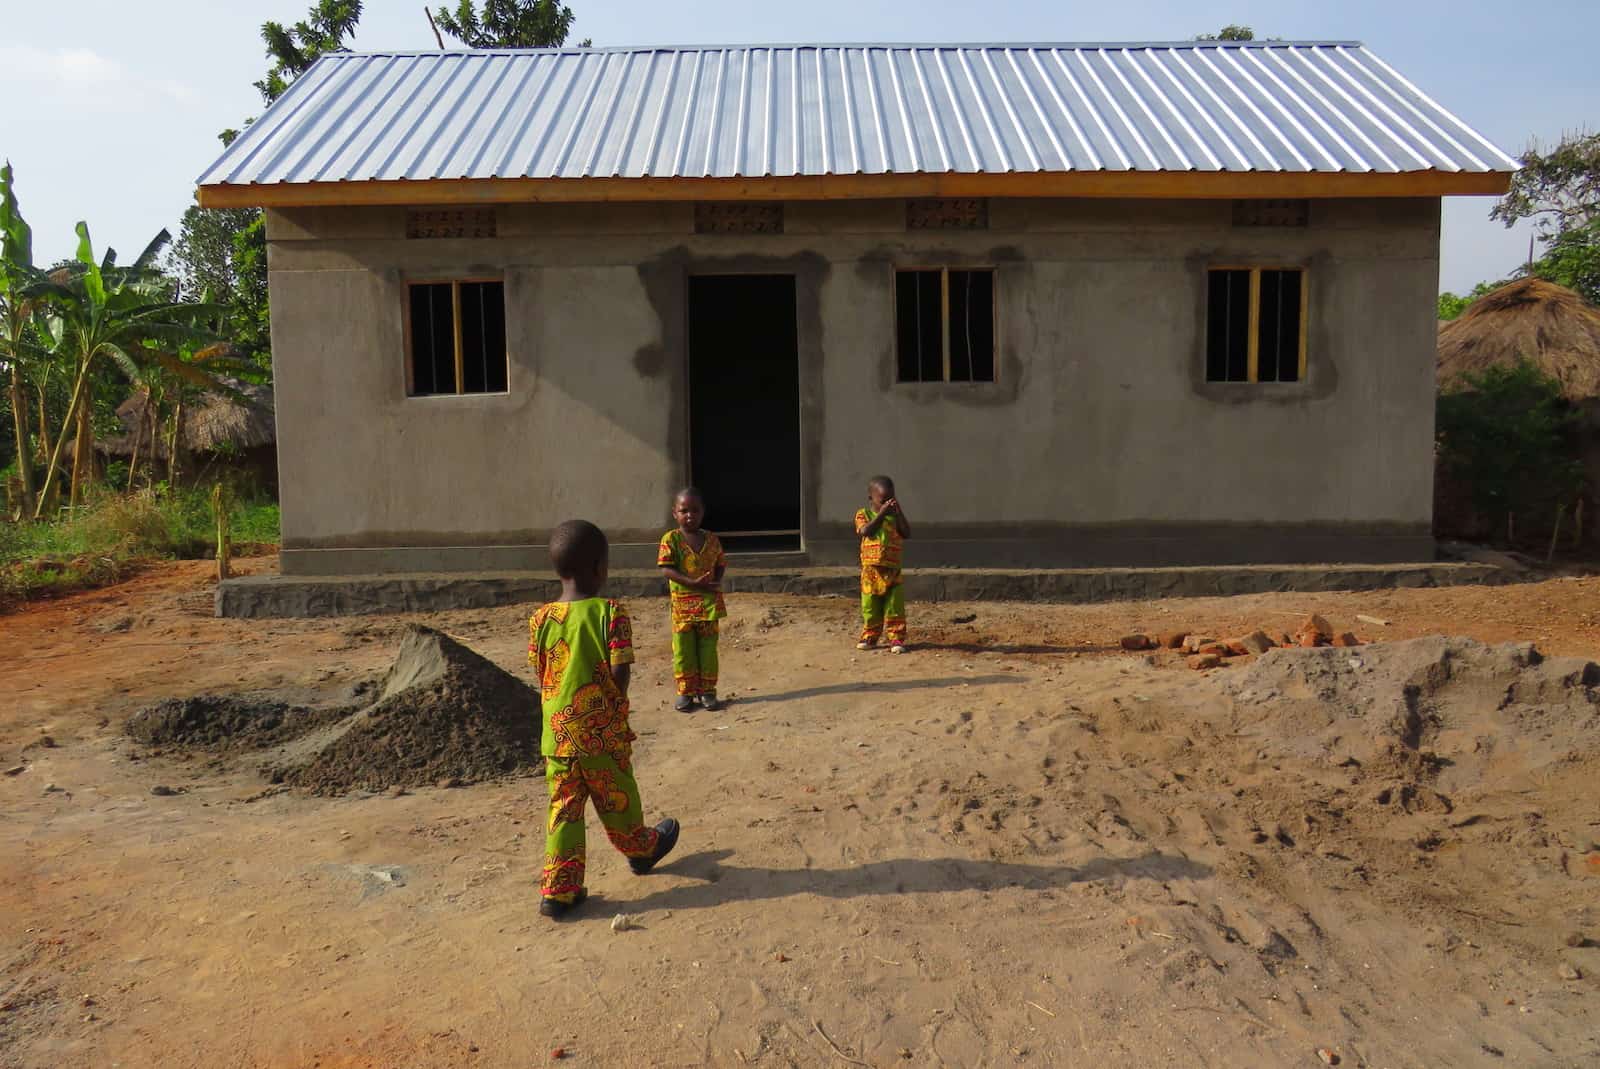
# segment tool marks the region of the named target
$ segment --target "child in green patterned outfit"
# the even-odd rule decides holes
[[[893,480],[884,474],[870,479],[868,486],[868,507],[857,511],[854,529],[860,538],[862,632],[857,649],[872,650],[884,636],[892,653],[900,654],[906,651],[906,616],[902,570],[902,542],[910,533],[910,526],[896,497]]]
[[[669,817],[652,828],[644,825],[639,791],[632,773],[628,692],[633,656],[630,619],[618,602],[600,597],[608,572],[608,542],[598,527],[584,521],[569,521],[554,529],[549,550],[562,586],[561,598],[538,609],[531,618],[529,658],[540,680],[544,724],[542,742],[549,797],[546,852],[541,882],[541,915],[559,919],[585,901],[586,803],[592,800],[611,843],[628,858],[631,871],[642,876],[673,849],[679,834],[679,822]]]
[[[727,616],[721,585],[726,569],[725,553],[717,536],[701,527],[706,508],[700,490],[691,487],[681,490],[674,498],[673,516],[678,526],[664,534],[659,543],[658,566],[669,582],[674,674],[678,696],[674,708],[680,712],[692,712],[697,701],[709,712],[722,708],[716,693],[718,682],[718,621]]]

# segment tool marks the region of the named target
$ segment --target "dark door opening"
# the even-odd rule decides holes
[[[689,277],[688,359],[689,466],[691,478],[707,497],[706,527],[717,532],[730,552],[799,550],[801,505],[799,372],[795,277],[788,275],[708,275]]]

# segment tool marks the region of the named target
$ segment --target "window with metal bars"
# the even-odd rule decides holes
[[[1303,268],[1214,268],[1208,271],[1207,338],[1207,381],[1226,383],[1290,383],[1304,380],[1307,354],[1306,335],[1309,293]]]
[[[413,283],[408,286],[408,396],[425,396],[506,392],[508,388],[508,363],[503,282],[496,280]]]
[[[898,381],[902,383],[943,382],[979,383],[995,381],[995,319],[994,274],[993,269],[935,269],[896,271],[896,326]]]

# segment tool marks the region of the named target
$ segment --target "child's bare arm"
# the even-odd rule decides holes
[[[910,525],[903,512],[902,508],[897,498],[886,501],[882,516],[893,515],[897,531],[903,539],[910,536]]]
[[[890,514],[885,510],[880,512],[870,520],[858,524],[855,531],[859,537],[870,537],[876,534]]]
[[[631,679],[631,664],[613,665],[612,674],[617,686],[623,697],[627,696]]]

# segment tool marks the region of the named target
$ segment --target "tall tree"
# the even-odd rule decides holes
[[[355,33],[362,11],[362,0],[316,0],[305,19],[289,27],[270,20],[263,24],[261,33],[269,58],[273,63],[266,76],[254,84],[269,104],[281,96],[292,82],[323,54],[346,50],[346,40]]]
[[[1521,157],[1523,168],[1513,175],[1509,193],[1491,210],[1491,217],[1503,221],[1508,227],[1523,219],[1531,220],[1536,237],[1543,245],[1545,254],[1519,272],[1562,284],[1583,294],[1592,303],[1600,303],[1600,132],[1568,135],[1546,153],[1534,144]]]
[[[270,341],[265,220],[260,209],[207,209],[194,205],[185,211],[169,261],[186,297],[214,302],[227,310],[223,327],[238,353],[254,362],[263,372],[270,373]],[[360,21],[363,0],[315,0],[304,19],[289,26],[271,20],[261,26],[261,36],[270,66],[265,76],[254,84],[268,104],[275,100],[323,54],[345,50]],[[224,145],[230,145],[240,132],[231,128],[218,135]]]
[[[459,0],[454,12],[445,7],[437,8],[430,16],[436,27],[470,48],[525,48],[558,47],[565,44],[575,17],[570,7],[556,0],[482,0],[481,16],[473,0]],[[586,40],[580,43],[586,48],[590,42]]]
[[[76,429],[77,445],[74,459],[71,502],[79,503],[92,459],[91,397],[86,393],[95,372],[109,360],[118,364],[131,379],[137,376],[138,359],[167,359],[180,346],[204,336],[203,324],[215,316],[215,309],[208,305],[173,302],[171,283],[154,265],[170,236],[164,229],[130,266],[118,266],[115,252],[108,249],[103,259],[97,261],[87,225],[80,221],[76,228],[79,241],[73,265],[53,273],[56,288],[45,316],[45,330],[53,351],[71,368],[72,386],[66,412],[47,467],[34,513],[40,519],[51,498],[69,428]]]
[[[203,209],[194,204],[183,215],[178,238],[170,252],[167,265],[179,282],[180,292],[187,300],[205,300],[227,310],[223,329],[239,354],[257,363],[264,372],[270,370],[270,342],[264,233],[259,209]]]

